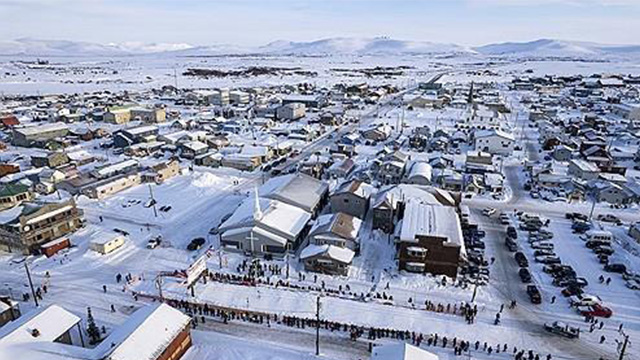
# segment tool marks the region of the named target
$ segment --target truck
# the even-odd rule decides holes
[[[544,323],[544,329],[548,332],[558,335],[566,337],[572,339],[579,338],[580,333],[580,329],[577,327],[570,326],[567,324],[557,321],[552,322],[554,323]]]

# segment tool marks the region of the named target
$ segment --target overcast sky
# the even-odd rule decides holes
[[[622,44],[640,43],[640,0],[226,0],[0,0],[2,23],[0,27],[0,40],[11,40],[23,37],[76,40],[104,43],[131,41],[185,43],[200,45],[220,43],[246,45],[259,45],[276,40],[306,41],[329,37],[364,37],[387,36],[399,39],[457,43],[464,45],[480,45],[493,42],[526,41],[542,38],[552,38]]]

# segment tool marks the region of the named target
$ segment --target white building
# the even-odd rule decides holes
[[[476,151],[481,151],[493,154],[502,155],[510,155],[513,153],[515,142],[514,136],[501,130],[491,129],[493,130],[483,130],[475,132],[475,138],[474,147]]]
[[[287,121],[291,121],[299,119],[305,116],[306,112],[306,106],[301,103],[289,103],[282,106],[278,108],[276,112],[277,118]]]

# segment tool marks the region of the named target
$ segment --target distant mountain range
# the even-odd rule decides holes
[[[475,48],[477,52],[487,55],[516,55],[539,56],[555,56],[559,57],[574,56],[598,56],[613,55],[640,54],[640,46],[636,45],[608,45],[595,43],[574,41],[568,41],[548,39],[541,39],[536,41],[526,42],[512,42],[487,45]]]
[[[229,45],[193,46],[188,44],[156,43],[151,44],[139,43],[104,44],[59,40],[46,40],[26,38],[0,42],[0,55],[47,56],[120,56],[148,54],[167,54],[179,56],[210,56],[251,54],[280,55],[327,56],[336,55],[429,55],[438,54],[442,55],[461,54],[497,56],[580,57],[594,57],[640,55],[640,45],[607,45],[594,43],[545,39],[528,42],[514,42],[493,44],[477,47],[467,47],[454,44],[438,43],[423,41],[407,41],[385,38],[331,38],[307,42],[276,41],[262,46],[246,47]]]

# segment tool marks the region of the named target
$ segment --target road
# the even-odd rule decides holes
[[[376,107],[360,117],[359,121],[347,124],[331,131],[327,132],[311,143],[305,146],[299,154],[293,158],[290,158],[276,168],[281,173],[286,173],[297,166],[301,161],[317,152],[325,153],[323,151],[343,136],[358,130],[360,128],[365,127],[370,124],[396,106],[396,101],[406,94],[418,89],[416,86],[407,88],[387,97],[375,106]],[[426,83],[431,84],[439,80],[447,72],[443,72],[435,74]]]
[[[232,321],[225,324],[217,319],[207,318],[207,323],[198,323],[198,330],[204,330],[238,337],[248,339],[258,339],[262,342],[299,351],[313,353],[315,349],[316,336],[313,328],[300,329],[281,326],[265,327],[267,326],[252,323],[237,321]],[[369,358],[368,344],[362,340],[355,342],[351,341],[348,337],[322,330],[320,331],[320,350],[322,356],[333,359],[362,359]]]

